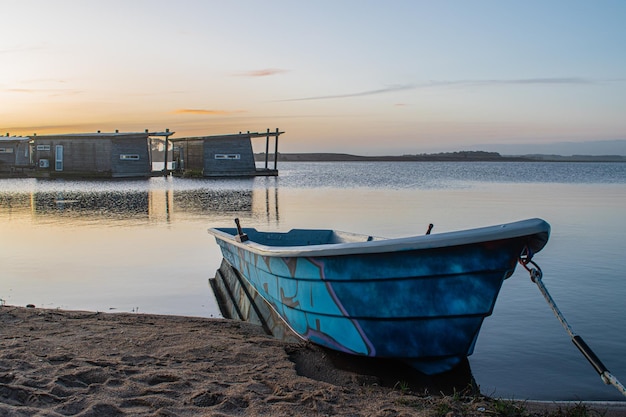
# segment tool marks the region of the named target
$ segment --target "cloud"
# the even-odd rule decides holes
[[[525,79],[509,80],[505,80],[505,83],[516,84],[594,84],[595,82],[589,79],[574,77],[566,77],[564,78],[539,78]],[[493,81],[497,83],[497,80]]]
[[[316,96],[309,97],[280,100],[278,101],[301,101],[318,100],[335,99],[355,97],[359,97],[389,93],[398,91],[411,90],[417,87],[414,85],[397,85],[375,90],[370,90],[358,92],[334,95]]]
[[[237,76],[252,77],[262,77],[271,76],[283,73],[288,72],[288,70],[273,68],[268,68],[266,69],[254,70],[236,74]]]
[[[397,85],[379,89],[340,94],[306,97],[278,100],[280,102],[321,100],[338,99],[376,95],[418,89],[455,86],[462,87],[496,86],[503,85],[531,85],[535,84],[548,85],[582,85],[595,84],[600,82],[596,80],[576,77],[556,77],[552,78],[505,79],[499,80],[495,79],[479,80],[460,80],[438,81],[431,81],[419,84],[409,84]],[[603,80],[606,81],[624,81],[620,79],[615,80]]]
[[[35,93],[39,91],[39,90],[28,89],[22,88],[7,88],[9,89],[4,89],[4,91],[12,93]]]
[[[90,132],[95,132],[94,123],[88,122],[82,122],[84,123],[62,124],[30,125],[0,127],[0,131],[11,132],[16,132],[20,135],[32,135],[33,133],[40,134],[49,134],[73,132],[79,131]]]
[[[174,114],[182,114],[205,115],[212,115],[217,116],[224,115],[228,115],[240,113],[244,113],[244,110],[223,110],[201,109],[178,109],[171,112]]]
[[[75,95],[83,93],[83,90],[67,89],[57,89],[35,88],[0,88],[0,90],[8,93],[29,94],[46,94],[52,97],[61,96]]]
[[[500,80],[496,79],[478,80],[467,80],[445,81],[432,81],[426,84],[419,86],[422,87],[453,86],[479,86],[502,85],[524,85],[541,84],[545,85],[556,84],[567,84],[572,85],[593,84],[597,82],[590,79],[575,77],[555,77],[553,78],[539,78],[517,79],[504,79]]]
[[[0,49],[0,54],[10,54],[15,53],[26,52],[42,50],[46,49],[47,47],[43,45],[39,45],[37,46],[19,46],[14,48],[4,49]]]

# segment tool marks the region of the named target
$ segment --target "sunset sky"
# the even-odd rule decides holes
[[[173,130],[177,137],[282,129],[281,152],[343,152],[362,155],[419,153],[458,150],[497,150],[522,144],[529,154],[552,142],[597,142],[626,139],[626,1],[547,1],[476,1],[266,0],[194,0],[98,0],[0,0],[0,134],[18,135],[112,131]]]

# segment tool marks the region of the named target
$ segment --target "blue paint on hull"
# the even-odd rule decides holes
[[[225,259],[243,275],[298,335],[317,344],[352,354],[405,360],[424,373],[433,374],[449,370],[472,353],[483,319],[491,314],[503,281],[513,273],[520,253],[530,244],[527,236],[453,246],[359,254],[316,256],[286,256],[255,253],[242,244],[215,236]],[[251,235],[261,233],[249,228]]]

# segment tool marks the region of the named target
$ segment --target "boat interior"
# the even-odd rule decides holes
[[[245,228],[241,230],[247,236],[250,241],[263,245],[272,246],[303,246],[332,244],[364,242],[378,240],[384,240],[384,238],[327,229],[293,229],[288,232],[260,232],[253,228]],[[216,229],[231,235],[238,236],[237,228],[218,228]]]

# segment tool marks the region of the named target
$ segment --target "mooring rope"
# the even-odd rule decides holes
[[[622,395],[626,396],[626,389],[609,371],[591,349],[580,336],[575,333],[559,309],[543,283],[542,278],[543,275],[540,267],[535,262],[531,260],[532,254],[527,250],[519,257],[519,263],[529,272],[531,280],[536,284],[557,318],[569,335],[572,341],[598,373],[605,384],[614,386]]]

